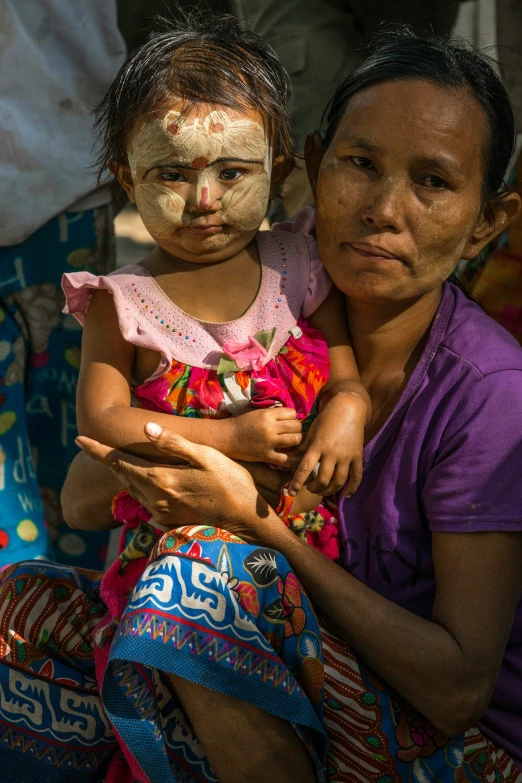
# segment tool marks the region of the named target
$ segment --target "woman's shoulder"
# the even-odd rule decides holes
[[[467,297],[465,293],[453,284],[447,284],[446,297],[451,298],[453,306],[443,338],[439,345],[439,352],[448,355],[448,359],[459,359],[462,369],[467,369],[472,374],[482,377],[506,371],[522,372],[522,347],[506,330],[484,312],[479,305]],[[519,381],[522,385],[522,374]]]

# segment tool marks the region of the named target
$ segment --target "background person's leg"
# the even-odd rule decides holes
[[[20,245],[2,249],[0,256],[0,294],[11,319],[9,328],[18,328],[18,338],[5,362],[4,386],[11,397],[17,392],[17,432],[7,433],[4,449],[7,455],[5,466],[6,487],[22,508],[24,516],[12,505],[8,509],[4,504],[0,513],[6,517],[5,524],[16,525],[17,535],[10,538],[24,551],[4,551],[4,562],[11,562],[40,555],[50,557],[49,536],[54,547],[53,555],[59,561],[92,568],[104,568],[108,533],[71,532],[63,522],[59,500],[60,491],[69,465],[78,450],[74,442],[77,433],[75,407],[76,387],[80,362],[81,328],[73,317],[62,315],[64,297],[61,288],[61,278],[64,271],[88,270],[100,274],[111,272],[115,265],[113,241],[112,208],[108,206],[79,213],[63,213],[45,225]],[[43,513],[35,484],[35,470],[44,506]],[[45,515],[48,535],[42,523]],[[8,328],[6,319],[0,329]],[[30,452],[27,446],[27,435],[30,443]]]
[[[19,285],[24,273],[23,244],[18,254],[9,258],[4,249],[0,250],[0,567],[24,559],[50,556],[51,552],[28,438],[25,405],[26,346],[19,325],[15,319],[16,309],[6,304],[5,297],[14,287]]]

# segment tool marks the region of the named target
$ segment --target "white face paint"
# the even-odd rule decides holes
[[[162,118],[143,123],[130,140],[128,156],[134,187],[135,200],[144,223],[152,235],[159,240],[169,237],[198,217],[198,212],[217,212],[224,223],[240,231],[257,230],[265,216],[270,194],[271,154],[263,127],[253,120],[229,115],[225,110],[214,110],[203,116],[190,116],[186,120],[179,111],[171,110]],[[223,178],[222,173],[239,169],[237,180]],[[172,181],[178,175],[181,181]],[[171,181],[164,180],[170,175]]]

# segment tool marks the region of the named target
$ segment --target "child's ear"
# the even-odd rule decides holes
[[[280,187],[294,169],[295,165],[294,161],[290,161],[281,154],[274,159],[272,167],[270,193],[270,200],[274,199],[277,195]]]
[[[305,142],[304,150],[305,162],[309,180],[315,200],[317,182],[320,165],[325,152],[324,142],[320,131],[310,131],[307,135]]]
[[[134,191],[134,184],[128,164],[116,161],[112,161],[108,167],[110,171],[124,189],[130,201],[134,204],[136,203]]]
[[[521,208],[521,199],[518,193],[510,192],[495,199],[482,211],[474,231],[468,240],[462,253],[462,258],[466,260],[474,259],[482,250],[488,244],[503,231],[507,229],[510,223],[519,215]]]

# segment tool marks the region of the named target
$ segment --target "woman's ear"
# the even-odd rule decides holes
[[[316,188],[320,165],[325,152],[324,144],[322,136],[319,131],[310,131],[307,135],[305,142],[304,150],[305,162],[309,180],[315,200],[316,194]]]
[[[134,184],[128,164],[115,161],[112,161],[108,167],[110,171],[125,191],[131,203],[135,204],[136,202],[134,192]]]
[[[283,155],[279,155],[274,159],[272,167],[270,189],[270,200],[276,198],[280,187],[294,169],[295,165],[294,161],[287,160]]]
[[[466,244],[461,257],[466,260],[474,259],[482,250],[488,244],[497,236],[508,228],[509,224],[521,213],[521,198],[517,192],[510,192],[495,199],[483,210],[473,233]]]

